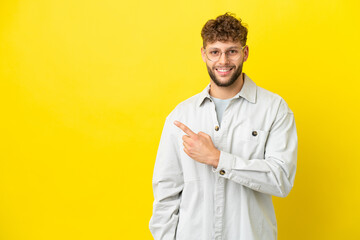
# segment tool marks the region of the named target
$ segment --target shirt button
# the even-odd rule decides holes
[[[252,134],[252,136],[257,136],[258,135],[257,131],[253,131]]]
[[[215,129],[215,131],[218,131],[219,130],[219,126],[216,126]]]
[[[225,174],[225,170],[221,170],[219,171],[220,175],[224,175]]]
[[[216,209],[217,214],[221,214],[221,209],[222,208],[218,207]]]

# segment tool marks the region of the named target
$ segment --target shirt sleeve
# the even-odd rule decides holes
[[[180,199],[183,188],[183,175],[180,161],[179,146],[178,146],[175,128],[176,127],[168,117],[165,122],[156,158],[152,183],[154,196],[153,210],[153,214],[150,220],[149,227],[152,234],[155,240],[174,240],[176,235],[176,230],[178,222],[179,214]]]
[[[257,191],[264,193],[281,197],[286,197],[289,193],[293,186],[295,176],[297,160],[297,136],[295,122],[293,114],[289,108],[288,110],[277,115],[269,132],[268,139],[266,143],[265,150],[264,159],[245,159],[227,152],[221,151],[218,165],[214,172],[220,176],[228,179]]]

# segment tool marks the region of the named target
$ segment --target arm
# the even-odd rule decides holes
[[[295,175],[297,159],[297,135],[293,113],[289,109],[288,111],[278,114],[270,130],[267,142],[265,148],[265,159],[245,159],[226,152],[221,151],[219,161],[215,172],[220,176],[228,179],[257,191],[277,196],[283,197],[287,196],[293,186]]]
[[[152,182],[154,195],[153,213],[149,225],[150,230],[155,240],[171,240],[175,239],[176,230],[178,222],[180,201],[180,198],[183,187],[183,176],[180,161],[180,156],[179,152],[178,139],[175,134],[176,130],[173,124],[172,124],[167,117],[163,130],[157,154]]]
[[[294,118],[293,114],[284,101],[282,101],[279,110],[271,127],[265,147],[265,159],[245,159],[227,152],[219,151],[214,145],[211,138],[208,134],[201,132],[197,134],[192,131],[187,126],[180,122],[175,121],[175,125],[179,127],[182,131],[188,135],[183,135],[183,140],[184,150],[187,155],[196,161],[213,166],[213,171],[221,176],[228,179],[260,192],[277,196],[284,197],[288,195],[293,185],[295,176],[297,157],[297,136]]]

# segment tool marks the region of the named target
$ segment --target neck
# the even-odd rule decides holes
[[[216,98],[223,99],[228,99],[233,97],[242,89],[244,82],[244,73],[241,73],[241,74],[237,80],[230,86],[226,87],[221,87],[217,86],[211,79],[210,88],[210,92],[209,90],[210,95]]]

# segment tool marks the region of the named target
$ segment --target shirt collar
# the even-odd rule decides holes
[[[256,98],[257,90],[256,85],[244,72],[244,83],[241,89],[233,98],[238,98],[242,97],[248,101],[252,103],[256,103]],[[210,90],[210,84],[208,84],[205,89],[201,92],[198,99],[197,106],[201,106],[201,105],[204,101],[206,98],[211,99],[209,92]]]

